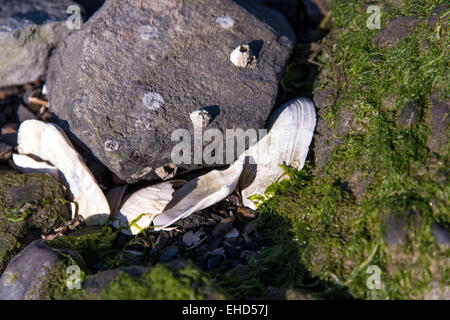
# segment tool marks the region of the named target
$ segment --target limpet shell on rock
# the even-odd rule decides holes
[[[252,56],[251,48],[247,45],[241,45],[234,49],[230,55],[230,59],[233,64],[238,67],[244,68],[248,65],[251,60]]]

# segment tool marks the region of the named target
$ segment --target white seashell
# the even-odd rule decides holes
[[[215,170],[211,171],[206,174],[191,180],[173,193],[173,199],[168,205],[166,210],[155,218],[153,222],[157,231],[169,226],[180,219],[184,218],[195,212],[208,207],[222,200],[232,193],[235,189],[242,171],[243,166],[243,162],[236,162],[227,169],[221,171]]]
[[[85,220],[88,225],[101,225],[106,221],[110,213],[109,205],[102,191],[98,185],[94,177],[83,161],[81,157],[74,148],[66,135],[57,125],[36,120],[27,120],[20,125],[18,133],[18,148],[19,154],[32,155],[49,162],[60,171],[72,194],[74,201],[78,207],[77,213]]]
[[[240,186],[244,205],[256,210],[256,205],[247,198],[255,194],[263,195],[268,187],[282,177],[283,173],[283,169],[279,166],[281,164],[299,169],[304,165],[312,138],[316,123],[316,115],[314,106],[311,100],[306,98],[298,98],[288,102],[276,110],[272,115],[269,121],[269,133],[256,144],[252,146],[245,152],[245,156],[252,159],[255,164],[245,164],[242,176],[241,175]]]
[[[155,216],[161,214],[172,199],[172,194],[174,191],[174,185],[181,182],[179,181],[169,181],[143,188],[132,194],[123,204],[118,211],[112,213],[113,226],[118,229],[120,228],[122,233],[133,235],[140,233],[141,231],[150,226]]]
[[[43,161],[38,161],[26,155],[17,154],[13,154],[12,157],[14,163],[18,170],[24,173],[30,173],[34,172],[47,173],[60,181],[60,177],[59,172],[57,168]]]
[[[252,56],[250,48],[248,45],[241,45],[234,49],[230,55],[230,59],[233,64],[238,67],[242,67],[243,68],[247,66]]]

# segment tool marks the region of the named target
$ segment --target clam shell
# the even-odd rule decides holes
[[[173,199],[168,205],[166,210],[155,218],[153,222],[155,226],[155,230],[158,231],[169,226],[179,220],[186,217],[195,212],[208,207],[222,200],[232,193],[235,189],[242,171],[243,162],[237,161],[227,169],[222,171],[216,170],[211,171],[206,174],[191,180],[173,193]]]
[[[43,161],[36,160],[29,156],[20,154],[13,154],[12,157],[14,163],[17,169],[23,173],[29,173],[36,172],[45,173],[50,175],[59,180],[60,180],[59,172],[57,168]]]
[[[143,188],[135,192],[128,197],[118,211],[112,211],[112,225],[118,229],[120,228],[122,233],[131,235],[135,235],[139,233],[150,226],[155,216],[161,214],[172,199],[172,195],[175,189],[176,184],[183,183],[186,181],[175,180],[177,181],[173,181],[165,182]]]
[[[309,149],[316,123],[316,115],[314,105],[310,99],[306,98],[298,98],[288,102],[273,112],[269,121],[269,133],[256,144],[250,147],[245,153],[245,157],[252,160],[253,164],[245,164],[243,172],[239,184],[241,191],[244,205],[256,210],[256,204],[247,198],[255,194],[263,196],[267,188],[283,176],[283,170],[280,166],[281,164],[299,169],[304,165]]]
[[[38,120],[27,120],[20,125],[18,133],[18,148],[19,154],[32,155],[50,163],[59,170],[68,186],[73,196],[73,200],[77,205],[77,213],[85,220],[88,225],[101,225],[106,221],[110,213],[110,209],[107,201],[102,191],[98,185],[94,177],[83,161],[81,157],[74,148],[67,136],[57,125],[43,122]]]

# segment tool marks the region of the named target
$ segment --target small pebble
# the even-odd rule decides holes
[[[178,255],[179,249],[179,248],[175,246],[171,246],[166,248],[165,248],[162,253],[159,260],[161,261],[159,262],[165,262],[169,261],[173,259]]]
[[[223,238],[234,238],[238,237],[240,233],[239,232],[236,228],[234,228],[223,236],[225,237]]]

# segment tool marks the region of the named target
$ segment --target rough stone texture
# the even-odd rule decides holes
[[[36,173],[30,174],[22,174],[7,172],[2,172],[0,175],[0,274],[11,259],[23,246],[40,237],[41,233],[62,226],[64,222],[70,220],[70,215],[69,208],[64,203],[65,193],[59,183],[51,177],[46,175]]]
[[[440,19],[446,25],[448,25],[448,21],[449,17],[447,13],[447,15],[443,15],[448,9],[449,5],[447,3],[443,3],[439,5],[433,10],[433,11],[428,20],[429,25],[433,27],[436,27]]]
[[[0,86],[20,85],[29,82],[35,81],[45,73],[49,56],[54,47],[68,35],[71,31],[66,25],[66,20],[68,16],[66,12],[67,8],[75,3],[69,0],[61,0],[57,1],[47,0],[24,0],[20,1],[12,0],[2,0],[0,10]]]
[[[262,128],[275,102],[280,76],[292,49],[295,36],[283,15],[277,11],[263,6],[245,4],[246,9],[230,0],[198,1],[167,0],[143,2],[135,0],[107,1],[85,25],[83,29],[69,37],[53,57],[47,80],[52,110],[56,115],[56,121],[77,140],[90,149],[94,155],[121,179],[132,182],[142,179],[156,179],[155,169],[171,162],[171,150],[178,142],[171,142],[171,133],[179,128],[189,129],[193,137],[193,127],[188,113],[206,106],[218,111],[208,128],[218,128],[223,131],[227,128]],[[230,63],[229,54],[240,44],[250,44],[257,57],[256,62],[244,68],[239,68]],[[222,28],[215,20],[222,15],[229,15],[236,22],[232,28]],[[195,169],[198,165],[183,165],[182,169]]]
[[[400,16],[389,22],[386,28],[380,30],[374,39],[374,43],[380,48],[385,48],[394,46],[398,44],[402,40],[408,37],[412,33],[419,22],[419,18],[412,16]]]
[[[403,242],[406,236],[406,226],[407,222],[405,217],[397,217],[391,214],[386,218],[386,243],[390,246],[394,246]]]
[[[417,102],[412,101],[412,102],[407,103],[403,108],[400,114],[397,122],[401,124],[402,126],[407,127],[409,128],[414,126],[418,122],[420,117],[419,110]]]
[[[52,249],[45,245],[41,239],[34,241],[16,256],[10,263],[0,278],[0,300],[36,300],[45,299],[45,293],[43,289],[47,285],[52,273],[60,262],[64,260],[62,256],[58,254],[58,250]]]
[[[432,225],[431,230],[432,233],[438,243],[448,246],[450,246],[450,232],[444,227],[436,223]]]
[[[444,154],[447,148],[447,140],[449,125],[450,101],[440,100],[438,91],[431,96],[430,101],[430,108],[428,112],[428,118],[430,122],[431,133],[428,139],[428,146],[430,150],[436,153]]]
[[[88,294],[100,295],[102,290],[106,288],[122,271],[132,277],[138,278],[148,271],[151,268],[142,266],[128,266],[130,267],[125,267],[103,271],[98,273],[84,281],[82,285],[83,289],[85,289]]]

